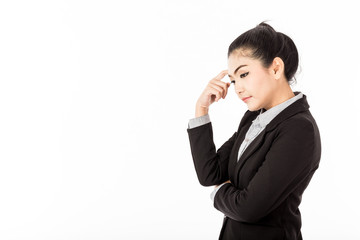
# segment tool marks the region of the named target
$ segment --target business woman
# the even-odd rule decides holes
[[[316,123],[310,112],[306,95],[300,92],[293,92],[289,84],[293,79],[298,67],[298,54],[295,44],[287,35],[276,31],[267,23],[261,23],[254,28],[242,34],[231,43],[228,52],[228,70],[223,71],[209,82],[197,101],[196,105],[195,118],[189,121],[188,134],[195,168],[200,184],[215,187],[211,195],[215,208],[225,215],[219,239],[224,240],[259,240],[276,239],[301,240],[301,217],[299,207],[303,193],[319,165],[321,150],[320,134]],[[226,97],[232,82],[237,95],[248,107],[235,133],[217,151],[213,141],[212,127],[208,113],[210,105]],[[230,78],[231,83],[221,81],[226,75]]]

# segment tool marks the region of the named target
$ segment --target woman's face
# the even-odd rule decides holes
[[[255,59],[248,57],[248,53],[239,50],[235,50],[228,58],[228,74],[231,81],[235,83],[235,90],[238,97],[244,101],[247,105],[250,111],[254,111],[258,110],[262,108],[268,109],[274,106],[275,102],[276,82],[274,78],[273,74],[271,74],[271,69],[264,68],[260,60]]]

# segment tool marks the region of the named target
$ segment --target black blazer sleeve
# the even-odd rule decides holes
[[[195,128],[187,129],[189,137],[191,150],[196,172],[201,185],[206,186],[218,185],[228,180],[229,180],[228,169],[229,157],[233,146],[237,136],[237,132],[235,132],[231,138],[227,141],[216,151],[215,145],[213,141],[213,135],[212,126],[211,122],[204,125]]]
[[[312,123],[303,118],[300,118],[285,122],[278,127],[270,148],[266,154],[262,164],[256,171],[253,176],[248,185],[241,189],[235,187],[229,183],[222,186],[215,196],[214,203],[215,208],[222,212],[227,216],[238,221],[252,223],[256,222],[279,206],[290,194],[295,195],[291,198],[299,199],[295,201],[301,201],[301,195],[310,180],[313,173],[318,168],[318,157],[319,153],[315,146],[318,138],[317,132]],[[296,189],[301,189],[296,196]]]

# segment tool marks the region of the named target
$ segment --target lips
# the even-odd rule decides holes
[[[242,98],[242,102],[243,100],[244,102],[252,97],[250,96],[251,97],[246,97]]]

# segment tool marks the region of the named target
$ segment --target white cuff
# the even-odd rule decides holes
[[[202,125],[204,125],[210,122],[210,118],[208,114],[206,114],[206,115],[195,118],[189,120],[188,128],[190,129],[201,126]]]

